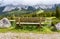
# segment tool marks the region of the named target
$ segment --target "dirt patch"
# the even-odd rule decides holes
[[[9,32],[7,33],[0,33],[0,39],[60,39],[60,33],[47,34],[41,34],[29,33],[13,33]]]

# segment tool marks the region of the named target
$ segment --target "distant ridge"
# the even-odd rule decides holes
[[[5,12],[11,11],[16,9],[19,10],[29,10],[33,11],[38,9],[49,10],[55,10],[56,9],[56,5],[60,6],[60,4],[53,4],[47,5],[43,4],[39,4],[31,6],[25,5],[19,4],[21,5],[15,5],[9,4],[11,5],[8,5],[0,7],[0,13]]]

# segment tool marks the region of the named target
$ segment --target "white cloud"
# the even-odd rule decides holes
[[[0,0],[0,3],[2,3],[2,5],[12,4],[15,5],[22,4],[27,5],[31,5],[42,4],[56,4],[60,3],[60,0]]]

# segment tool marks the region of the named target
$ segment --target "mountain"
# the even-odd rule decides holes
[[[4,10],[5,6],[1,7],[0,8],[0,13]]]
[[[56,8],[55,4],[46,5],[44,4],[39,4],[32,7],[35,7],[37,9],[45,9],[43,10],[48,9],[55,9]]]
[[[60,6],[60,4],[48,4],[50,5],[46,4],[39,4],[31,6],[27,5],[22,5],[24,4],[16,5],[11,4],[4,6],[0,7],[0,13],[5,12],[7,12],[17,10],[25,10],[30,11],[34,11],[38,9],[49,10],[55,10],[56,9],[56,5]]]

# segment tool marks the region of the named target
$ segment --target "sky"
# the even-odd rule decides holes
[[[2,6],[10,4],[17,5],[21,4],[26,5],[31,5],[42,4],[59,4],[60,2],[60,0],[0,0],[0,5],[2,5]]]

